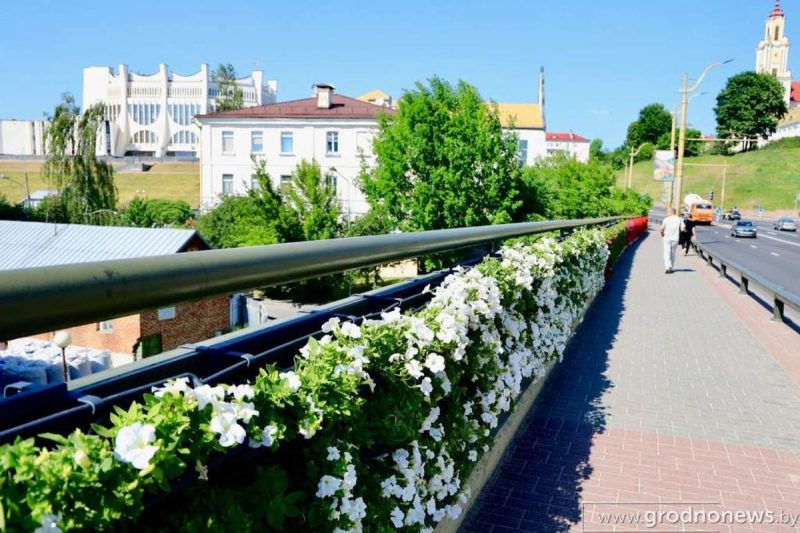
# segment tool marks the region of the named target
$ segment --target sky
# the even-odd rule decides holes
[[[735,61],[712,72],[701,85],[705,94],[690,102],[688,124],[710,134],[715,128],[713,109],[717,95],[730,75],[755,68],[755,50],[774,0],[483,0],[417,0],[386,2],[297,0],[283,1],[139,1],[135,2],[27,0],[23,2],[3,2],[4,29],[0,34],[0,118],[34,119],[52,110],[66,90],[81,98],[83,67],[128,65],[133,72],[154,73],[163,62],[173,71],[185,75],[197,72],[200,64],[233,63],[240,76],[260,68],[268,79],[278,79],[278,100],[309,97],[313,82],[332,82],[339,93],[354,97],[377,87],[396,97],[436,74],[450,81],[463,80],[477,87],[484,99],[502,102],[536,102],[539,67],[545,67],[547,131],[572,131],[585,137],[602,139],[607,149],[623,143],[626,129],[642,107],[656,101],[669,108],[678,103],[682,74],[697,78],[707,64],[731,58]],[[800,2],[783,0],[790,42],[800,43]]]

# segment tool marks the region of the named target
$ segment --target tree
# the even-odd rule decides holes
[[[227,64],[220,64],[214,72],[212,76],[216,82],[218,91],[218,95],[216,101],[216,111],[226,111],[240,109],[244,108],[244,100],[243,91],[236,82],[237,76],[236,71],[233,65],[229,63]]]
[[[337,238],[340,234],[340,209],[335,186],[331,176],[323,178],[320,166],[315,161],[309,162],[302,160],[296,168],[292,175],[292,179],[283,191],[289,207],[295,211],[301,223],[305,240],[319,240]]]
[[[607,155],[603,150],[603,142],[600,138],[591,140],[590,149],[590,160],[606,161]]]
[[[270,244],[303,240],[303,231],[296,213],[285,205],[281,196],[273,187],[270,176],[266,171],[266,161],[253,159],[255,170],[254,177],[258,185],[243,196],[225,196],[219,205],[199,219],[197,229],[212,246],[218,248],[227,248]]]
[[[67,92],[49,120],[48,139],[48,155],[43,167],[43,174],[48,184],[58,190],[58,200],[71,223],[104,223],[110,218],[106,215],[115,211],[117,199],[117,189],[114,182],[114,172],[111,165],[96,158],[97,137],[103,118],[103,107],[100,103],[89,108],[82,115],[72,96]]]
[[[778,122],[787,112],[783,85],[767,73],[744,72],[729,78],[726,85],[717,97],[717,104],[714,110],[717,118],[717,134],[722,137],[753,138],[757,137],[766,138],[776,130]],[[745,149],[755,148],[755,143],[745,142]]]
[[[649,143],[656,145],[659,139],[663,134],[671,132],[672,120],[672,114],[661,104],[655,103],[646,106],[640,110],[638,119],[633,122],[629,125],[626,140],[626,145],[635,149],[642,144]]]
[[[363,176],[364,190],[371,205],[383,207],[392,219],[397,221],[403,230],[424,230],[500,223],[524,220],[525,206],[522,200],[522,182],[517,157],[517,137],[504,132],[495,107],[485,105],[476,89],[462,80],[455,88],[441,78],[432,78],[427,85],[416,83],[416,90],[407,92],[400,98],[397,114],[379,116],[379,131],[374,142],[374,150],[377,156],[377,168]]]
[[[703,150],[703,141],[699,140],[694,140],[702,138],[702,132],[695,129],[687,128],[685,136],[685,156],[690,157],[699,155]],[[671,132],[666,132],[660,136],[656,147],[660,150],[669,150],[671,143]],[[676,130],[675,148],[677,151],[678,133]]]
[[[22,205],[10,203],[4,194],[0,193],[0,220],[25,220],[29,217]]]
[[[180,200],[158,199],[143,199],[137,196],[133,198],[126,208],[123,214],[123,224],[138,227],[178,227],[185,226],[194,217],[194,213],[187,202]]]
[[[527,189],[535,192],[531,195],[539,200],[538,209],[544,219],[564,219],[633,214],[637,214],[649,208],[648,200],[635,193],[623,191],[614,187],[614,172],[611,166],[595,161],[584,163],[563,155],[549,158],[525,169],[524,174]]]

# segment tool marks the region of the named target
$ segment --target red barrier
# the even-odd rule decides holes
[[[640,237],[647,230],[648,224],[648,216],[641,216],[628,220],[626,229],[627,243],[630,244]]]

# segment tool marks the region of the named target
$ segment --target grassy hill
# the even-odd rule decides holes
[[[125,172],[115,173],[115,179],[119,192],[120,204],[127,204],[136,194],[150,198],[180,199],[186,201],[193,207],[198,207],[200,203],[200,185],[199,164],[190,162],[157,163],[147,172]],[[31,192],[48,188],[41,174],[41,162],[0,161],[0,175],[5,175],[24,185],[25,181],[25,173],[27,173]],[[0,194],[4,194],[9,200],[17,202],[25,198],[25,188],[7,180],[0,180]]]
[[[682,189],[684,195],[693,192],[705,197],[712,189],[715,193],[715,203],[719,204],[722,184],[723,168],[710,166],[692,166],[697,164],[708,165],[722,165],[726,160],[728,164],[725,199],[725,208],[737,207],[749,210],[760,206],[769,211],[792,209],[796,194],[800,193],[800,146],[796,143],[776,143],[775,145],[758,151],[730,156],[703,156],[687,158]],[[650,194],[656,203],[660,203],[662,195],[662,183],[652,180],[653,168],[653,161],[644,161],[634,165],[633,176],[633,188],[642,193]],[[617,176],[619,185],[625,186],[624,172],[620,171]]]

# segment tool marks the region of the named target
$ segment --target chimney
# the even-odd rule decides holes
[[[332,105],[332,98],[335,88],[333,85],[324,83],[319,83],[314,85],[314,95],[317,99],[317,109],[329,109]]]

